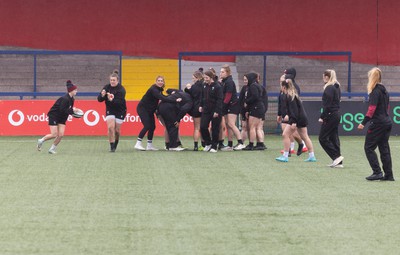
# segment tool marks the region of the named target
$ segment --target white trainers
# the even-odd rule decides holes
[[[227,146],[223,147],[222,146],[221,151],[233,151],[233,147]]]
[[[42,145],[43,145],[43,141],[40,139],[38,139],[37,144],[37,150],[40,151],[41,151]]]
[[[147,144],[146,150],[149,151],[157,151],[160,149],[155,148],[152,144]]]
[[[343,164],[339,164],[335,166],[331,166],[331,168],[344,168]]]
[[[212,148],[208,151],[211,153],[216,153],[217,151],[217,150]]]
[[[137,142],[134,147],[136,150],[145,151],[146,150],[142,145],[140,142]]]
[[[177,147],[175,148],[169,148],[169,151],[183,151],[186,149],[181,147]]]
[[[49,149],[48,153],[51,154],[56,154],[57,152],[55,150],[51,149]]]
[[[203,150],[205,152],[206,152],[210,151],[211,147],[211,145],[206,145]]]
[[[340,156],[334,160],[331,166],[332,167],[334,167],[339,164],[339,163],[343,161],[344,157],[342,156]]]
[[[234,151],[235,149],[235,151],[244,149],[246,146],[243,144],[237,144],[233,149]]]

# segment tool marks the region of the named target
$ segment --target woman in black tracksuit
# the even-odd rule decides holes
[[[108,135],[110,146],[110,152],[115,152],[118,145],[119,141],[121,126],[124,121],[127,112],[126,99],[125,101],[126,92],[125,88],[119,83],[119,79],[118,72],[114,70],[114,73],[110,75],[110,83],[104,86],[102,90],[98,96],[98,102],[105,102],[106,108],[106,121],[108,129]]]
[[[44,142],[48,140],[55,139],[53,143],[48,152],[51,154],[55,154],[57,145],[60,143],[64,135],[67,120],[69,116],[73,114],[75,109],[74,106],[75,97],[77,93],[77,86],[73,84],[69,79],[66,84],[68,93],[63,96],[58,98],[47,114],[49,119],[50,133],[46,135],[37,141],[37,148],[40,152]]]
[[[162,118],[166,127],[168,135],[168,150],[177,151],[185,150],[183,148],[178,146],[179,123],[184,116],[192,109],[193,103],[191,96],[188,93],[174,89],[168,89],[167,92],[169,94],[169,98],[174,100],[171,102],[161,101],[158,107],[158,111]],[[183,99],[178,103],[175,100],[179,98]]]
[[[156,83],[151,86],[147,91],[140,101],[137,107],[137,112],[141,120],[143,127],[138,136],[137,141],[135,145],[135,149],[143,151],[145,150],[158,150],[152,145],[152,141],[154,133],[156,127],[155,122],[155,118],[154,114],[157,108],[158,104],[160,100],[170,102],[175,101],[162,94],[163,88],[165,84],[164,77],[159,75],[156,79]],[[142,140],[146,134],[148,139],[146,149],[142,145]],[[176,100],[180,101],[179,99]]]
[[[392,169],[392,163],[389,143],[389,139],[392,127],[392,123],[388,113],[389,109],[389,94],[386,89],[381,83],[382,72],[379,68],[375,67],[368,72],[368,83],[369,105],[368,110],[361,124],[359,124],[358,129],[362,130],[367,123],[371,122],[366,135],[364,147],[365,153],[373,172],[373,174],[365,178],[370,181],[376,180],[394,181]],[[375,151],[377,147],[379,148],[380,156],[382,162],[382,166],[384,173],[384,177]]]
[[[258,74],[254,72],[251,72],[245,75],[248,81],[248,90],[247,95],[244,106],[246,107],[248,112],[246,115],[248,115],[248,123],[249,139],[249,143],[243,150],[254,150],[254,142],[256,139],[256,130],[265,114],[265,106],[263,100],[263,90],[260,84],[258,84]]]
[[[333,162],[327,166],[333,167],[343,167],[342,162],[344,158],[341,154],[340,147],[340,142],[338,133],[338,129],[340,121],[340,107],[341,95],[340,84],[337,80],[336,75],[336,71],[329,69],[324,72],[323,76],[323,80],[325,84],[322,99],[322,106],[323,110],[318,121],[322,123],[319,135],[319,140],[320,144],[325,151],[328,155],[333,161]]]
[[[189,93],[191,95],[193,102],[193,106],[190,112],[189,113],[192,117],[193,118],[194,130],[193,134],[194,146],[194,151],[198,151],[199,150],[198,141],[201,137],[200,132],[200,128],[201,112],[199,112],[200,103],[202,98],[203,82],[203,74],[199,71],[195,71],[192,77],[193,83],[194,84],[190,84],[190,83],[186,85],[185,92]]]
[[[217,152],[221,120],[222,116],[222,107],[223,93],[221,85],[217,82],[213,81],[215,76],[213,72],[208,70],[204,72],[204,82],[202,94],[202,98],[199,110],[202,114],[201,119],[200,129],[201,135],[205,142],[206,148],[205,146],[204,151]],[[209,125],[211,121],[211,134],[210,136]]]

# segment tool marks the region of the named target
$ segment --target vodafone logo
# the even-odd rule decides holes
[[[23,113],[19,110],[14,110],[9,113],[8,118],[9,123],[13,126],[19,126],[24,122],[25,118]],[[14,115],[17,115],[17,117],[14,117]]]
[[[83,117],[83,119],[86,125],[90,126],[94,126],[97,125],[100,120],[100,116],[98,112],[94,110],[90,110],[86,111]]]

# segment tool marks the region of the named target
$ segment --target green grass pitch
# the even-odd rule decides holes
[[[108,153],[109,146],[106,137],[65,137],[59,146],[57,155],[47,154],[50,142],[45,143],[42,152],[36,151],[36,140],[40,137],[0,137],[0,254],[225,254],[398,254],[400,239],[400,186],[398,182],[367,182],[365,178],[371,171],[363,151],[364,137],[341,137],[345,169],[333,169],[326,166],[331,161],[321,148],[316,137],[312,137],[318,161],[314,163],[303,162],[307,155],[292,156],[288,163],[275,162],[283,143],[279,136],[269,135],[265,137],[268,150],[249,152],[225,152],[211,153],[187,151],[181,152],[158,151],[154,152],[140,152],[133,149],[135,138],[123,137],[116,153]],[[390,141],[392,153],[394,176],[400,178],[398,153],[400,145],[400,138],[392,136]],[[192,139],[186,136],[183,140],[186,147],[192,148]],[[156,147],[163,147],[162,138],[156,137],[155,142]]]

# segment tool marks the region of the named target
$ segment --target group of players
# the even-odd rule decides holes
[[[268,96],[265,88],[260,85],[260,75],[255,72],[246,73],[243,78],[244,84],[238,97],[235,83],[232,78],[230,66],[224,65],[218,78],[213,68],[204,71],[200,69],[192,74],[193,82],[186,85],[184,91],[172,89],[167,90],[167,95],[162,94],[166,83],[163,76],[158,76],[155,83],[147,91],[138,104],[137,111],[143,125],[135,145],[135,150],[158,150],[152,143],[155,127],[155,113],[166,128],[165,139],[167,151],[183,151],[179,137],[179,122],[188,113],[193,117],[194,127],[194,151],[202,151],[214,153],[218,151],[251,150],[265,150],[263,127],[266,113],[268,109]],[[389,140],[392,124],[388,114],[389,96],[381,81],[382,71],[378,68],[372,68],[368,74],[368,92],[370,99],[368,111],[358,129],[363,129],[366,124],[371,121],[366,137],[364,150],[373,172],[371,176],[366,177],[367,180],[394,180],[392,170]],[[275,159],[280,162],[287,162],[294,151],[294,140],[299,144],[297,156],[307,150],[309,155],[305,162],[316,162],[312,142],[307,133],[308,118],[299,96],[301,88],[295,83],[296,69],[286,69],[280,79],[280,91],[277,121],[282,124],[283,148],[282,155]],[[319,136],[319,142],[332,161],[329,167],[343,167],[343,156],[341,155],[338,128],[340,120],[340,105],[341,97],[340,84],[337,80],[335,70],[329,69],[323,73],[324,89],[322,100],[323,111],[318,121],[322,124]],[[106,102],[106,118],[110,148],[110,152],[115,152],[118,145],[121,127],[127,112],[124,87],[119,83],[118,71],[110,74],[110,83],[103,87],[97,98],[99,102]],[[78,87],[67,80],[67,93],[56,101],[48,113],[50,133],[37,140],[37,147],[40,152],[44,141],[55,139],[48,152],[54,154],[58,145],[63,137],[67,118],[75,112],[74,99]],[[375,150],[379,146],[384,174],[383,174]],[[235,124],[240,113],[241,132]],[[228,146],[223,145],[225,132],[228,134]],[[147,133],[147,144],[145,149],[143,139]],[[247,146],[243,144],[248,136],[249,142]],[[233,146],[233,137],[237,139],[237,144]]]

